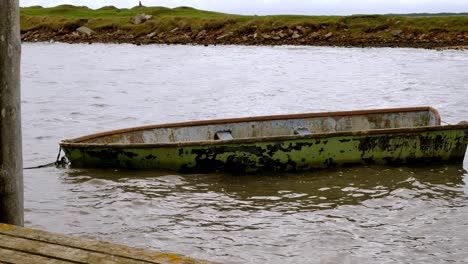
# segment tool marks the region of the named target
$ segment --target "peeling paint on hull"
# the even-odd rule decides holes
[[[204,173],[221,171],[226,172],[260,172],[283,171],[298,171],[328,168],[358,164],[381,164],[396,165],[414,163],[452,162],[457,163],[463,162],[468,142],[468,125],[444,126],[387,129],[368,131],[341,132],[301,135],[255,138],[194,142],[155,144],[82,144],[70,142],[62,142],[61,146],[73,166],[80,167],[103,167],[137,169],[166,169],[184,172]]]

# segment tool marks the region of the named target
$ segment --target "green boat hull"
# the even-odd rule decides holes
[[[413,164],[425,164],[437,162],[448,162],[459,163],[463,162],[467,147],[468,137],[468,125],[442,126],[386,129],[363,131],[337,132],[316,134],[238,139],[201,142],[179,142],[159,144],[81,144],[70,142],[62,142],[61,146],[72,165],[78,167],[95,167],[137,169],[165,169],[191,173],[226,172],[264,172],[279,171],[284,172],[320,169],[359,164],[386,164],[390,165]]]

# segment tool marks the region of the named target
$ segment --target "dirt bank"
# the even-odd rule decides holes
[[[276,30],[266,33],[258,33],[254,31],[250,34],[235,34],[234,32],[212,31],[205,30],[197,31],[184,31],[174,28],[172,31],[160,33],[151,33],[141,36],[136,36],[128,32],[122,30],[86,33],[80,33],[76,31],[69,32],[62,30],[57,31],[43,30],[35,30],[23,32],[21,36],[23,41],[28,42],[37,42],[50,41],[70,43],[130,43],[139,45],[142,44],[189,44],[210,45],[223,44],[246,45],[304,45],[327,46],[364,47],[404,47],[427,48],[436,48],[449,47],[462,49],[468,47],[468,34],[462,34],[454,36],[438,35],[440,34],[417,35],[402,32],[390,38],[385,38],[374,36],[371,34],[358,37],[351,36],[345,32],[335,33],[327,31],[326,29],[300,34],[301,29],[293,28],[285,28]]]

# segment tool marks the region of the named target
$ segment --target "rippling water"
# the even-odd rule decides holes
[[[25,171],[26,226],[183,254],[204,259],[229,263],[412,263],[468,262],[468,162],[465,158],[464,165],[417,167],[358,167],[297,174],[240,175],[211,174],[177,175],[171,172],[63,169],[49,168]],[[58,151],[58,141],[105,130],[150,124],[204,119],[276,114],[429,105],[438,108],[445,122],[452,123],[468,119],[468,52],[409,49],[367,49],[311,47],[159,46],[38,44],[24,44],[23,49],[22,82],[23,138],[25,167],[52,162]]]

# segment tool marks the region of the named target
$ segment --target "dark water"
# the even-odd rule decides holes
[[[179,175],[169,172],[64,169],[48,168],[25,171],[26,226],[99,239],[162,251],[175,252],[198,258],[229,263],[468,263],[468,162],[465,158],[464,164],[421,167],[360,167],[296,174],[240,175],[207,174]],[[55,161],[59,140],[107,130],[149,124],[204,119],[309,112],[429,105],[439,108],[444,121],[452,123],[468,119],[468,51],[438,51],[411,49],[359,49],[300,47],[225,47],[25,44],[23,48],[23,66],[22,71],[24,159],[25,167]]]

